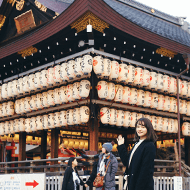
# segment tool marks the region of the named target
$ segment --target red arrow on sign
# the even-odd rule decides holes
[[[25,186],[33,186],[34,189],[38,184],[39,186],[39,183],[38,183],[34,180],[34,182],[27,182],[26,181]]]

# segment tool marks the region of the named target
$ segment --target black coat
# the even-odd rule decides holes
[[[148,141],[144,140],[139,146],[134,153],[130,164],[130,167],[128,168],[129,163],[129,159],[131,152],[128,154],[127,152],[124,144],[118,146],[118,151],[121,159],[126,168],[125,174],[129,175],[128,178],[128,190],[154,190],[154,183],[153,179],[154,167],[154,159],[156,154],[156,150],[155,146],[153,142]]]
[[[68,166],[65,172],[62,185],[62,190],[74,190],[74,185],[72,172],[74,171],[72,168],[73,167]],[[80,180],[80,185],[84,185],[83,181],[81,180],[78,174],[77,170],[75,170],[75,171],[77,174]]]

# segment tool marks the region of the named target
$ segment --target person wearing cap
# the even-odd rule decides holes
[[[76,169],[76,167],[78,164],[78,163],[75,157],[71,157],[68,162],[68,166],[65,172],[62,185],[62,190],[77,190],[78,185],[81,184],[79,185],[84,185],[83,181],[80,178]]]
[[[102,144],[102,152],[99,156],[99,159],[97,165],[97,175],[98,173],[102,176],[106,176],[104,178],[105,183],[104,184],[104,189],[107,190],[115,190],[115,175],[117,171],[118,167],[118,162],[115,156],[111,153],[113,146],[114,142],[111,143],[109,142]],[[98,188],[95,189],[99,190],[102,190],[102,187]],[[106,167],[108,166],[107,173],[106,171]],[[87,184],[84,185],[87,187]]]

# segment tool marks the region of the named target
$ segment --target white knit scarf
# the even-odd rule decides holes
[[[74,171],[72,172],[74,185],[75,190],[76,190],[77,184],[80,184],[80,180],[76,172]]]
[[[106,172],[105,174],[105,160],[107,156],[109,156],[110,153],[106,154],[105,153],[100,163],[99,172],[102,176],[105,176]]]

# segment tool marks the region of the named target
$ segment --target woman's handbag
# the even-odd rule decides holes
[[[99,176],[101,175],[98,173],[93,183],[93,186],[96,187],[103,187],[104,179],[104,177],[106,175],[108,167],[111,161],[112,160],[110,160],[106,168],[105,174],[104,176]]]

